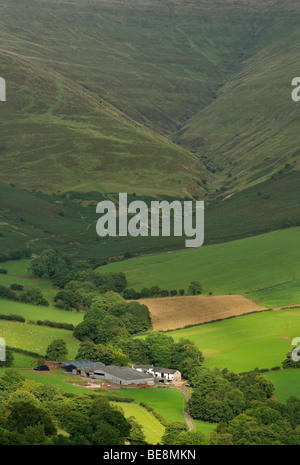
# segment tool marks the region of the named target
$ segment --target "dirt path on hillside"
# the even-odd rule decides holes
[[[48,239],[56,236],[52,234],[53,235],[45,236],[47,237],[35,238],[30,240],[26,242],[26,247],[27,249],[30,245],[31,244],[37,241]]]
[[[173,330],[183,328],[189,325],[195,325],[223,319],[234,316],[238,316],[250,313],[261,311],[267,309],[240,295],[229,295],[213,296],[199,295],[197,296],[184,296],[144,299],[140,299],[139,303],[147,305],[150,311],[154,330]]]
[[[189,430],[193,430],[195,428],[191,417],[190,415],[190,411],[189,406],[185,412],[184,410],[184,417],[186,422],[189,429]],[[188,405],[190,397],[186,388],[181,384],[182,385],[176,385],[176,388],[182,392],[186,400],[187,404]]]

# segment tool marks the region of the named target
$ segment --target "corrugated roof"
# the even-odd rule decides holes
[[[87,372],[93,371],[98,368],[100,368],[106,365],[103,364],[105,363],[99,362],[95,362],[90,365],[82,367],[81,368],[82,371]]]
[[[175,374],[178,370],[173,369],[169,369],[161,367],[153,367],[153,371],[155,372],[162,373],[171,374]]]
[[[78,361],[72,361],[62,362],[63,365],[68,366],[73,366],[77,368],[83,368],[90,367],[94,365],[100,366],[101,365],[105,365],[101,362],[94,362],[90,360],[82,360]]]
[[[125,380],[151,379],[153,379],[154,378],[150,375],[143,373],[141,373],[129,367],[122,367],[111,365],[109,366],[105,366],[102,368],[94,371],[95,374],[104,373],[109,374],[118,378]]]

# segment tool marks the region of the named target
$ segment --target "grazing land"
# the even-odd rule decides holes
[[[27,379],[40,383],[45,384],[49,383],[60,388],[65,392],[70,393],[84,394],[88,394],[88,391],[78,386],[73,386],[71,382],[76,382],[76,378],[72,377],[72,375],[67,375],[59,371],[42,372],[26,369],[18,369],[19,372]],[[6,368],[0,368],[0,377],[4,372]]]
[[[59,339],[65,339],[69,353],[68,354],[68,358],[73,359],[77,353],[79,345],[79,341],[74,337],[72,331],[67,330],[35,325],[31,324],[12,321],[1,320],[0,326],[1,328],[1,337],[5,338],[6,344],[11,347],[18,348],[37,353],[43,357],[46,353],[47,346],[54,340]]]
[[[49,320],[53,322],[73,324],[75,326],[81,322],[83,318],[84,314],[77,312],[70,312],[52,307],[34,306],[36,305],[0,299],[0,314],[4,314],[7,315],[12,314],[16,314],[24,317],[26,321],[32,321],[36,322],[38,320],[44,321],[45,320]]]
[[[24,286],[24,290],[28,290],[34,287],[40,288],[44,296],[49,303],[51,303],[57,291],[54,288],[52,282],[48,279],[35,278],[32,274],[30,268],[31,259],[22,259],[20,260],[12,260],[0,263],[0,267],[6,269],[8,273],[0,275],[0,284],[8,287],[12,284],[20,284]]]
[[[204,364],[209,367],[227,368],[236,372],[242,372],[252,370],[256,368],[270,368],[281,365],[286,355],[292,348],[291,343],[292,339],[300,335],[300,309],[287,309],[278,311],[267,311],[194,327],[168,333],[177,341],[181,338],[187,338],[194,341],[203,352],[205,357]]]
[[[127,389],[115,391],[114,394],[120,396],[134,398],[135,402],[144,402],[154,409],[168,421],[185,421],[183,413],[186,405],[185,399],[181,391],[171,388],[147,388],[143,389]]]
[[[300,369],[285,369],[279,371],[266,373],[267,378],[274,382],[276,387],[275,391],[275,395],[278,401],[282,402],[286,402],[287,399],[291,396],[295,396],[300,397]]]
[[[165,430],[164,426],[155,418],[155,416],[143,407],[135,403],[129,403],[117,402],[112,405],[122,408],[123,411],[126,418],[133,416],[136,420],[142,427],[146,438],[146,441],[150,444],[156,444],[160,442]]]
[[[139,289],[156,285],[166,289],[183,289],[187,292],[190,282],[196,280],[201,282],[204,294],[211,292],[215,295],[230,294],[243,294],[269,288],[300,278],[300,250],[299,246],[300,234],[300,228],[292,228],[290,229],[276,231],[262,235],[201,248],[140,257],[108,265],[105,271],[123,271],[126,275],[130,286]],[[285,305],[293,304],[299,293],[297,285],[285,294],[286,298]]]
[[[201,323],[217,320],[263,310],[265,308],[256,304],[242,296],[238,295],[212,296],[205,296],[200,295],[196,296],[174,297],[148,299],[141,299],[139,302],[148,306],[150,311],[153,325],[153,329],[157,331],[183,328],[188,325],[195,325]]]
[[[248,298],[258,303],[267,307],[272,308],[289,305],[300,305],[300,279],[296,279],[282,284],[279,284],[247,294]]]

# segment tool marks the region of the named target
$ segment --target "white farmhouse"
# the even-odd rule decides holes
[[[181,374],[178,370],[174,369],[170,369],[161,367],[156,367],[152,365],[132,365],[132,368],[140,372],[151,374],[153,377],[159,380],[174,381],[181,381]]]

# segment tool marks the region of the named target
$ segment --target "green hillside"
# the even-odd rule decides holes
[[[277,399],[281,402],[285,402],[291,396],[295,396],[300,397],[300,369],[287,369],[279,371],[266,373],[266,375],[270,380],[274,382],[276,387],[275,391],[275,395]]]
[[[227,368],[236,372],[243,372],[255,369],[272,368],[281,364],[292,347],[290,341],[300,333],[300,309],[292,309],[293,310],[269,311],[235,318],[185,329],[168,333],[173,337],[175,341],[181,338],[186,338],[194,341],[203,352],[205,358],[204,365],[212,368],[216,366],[220,368]],[[294,395],[300,392],[294,389]]]
[[[3,112],[2,179],[19,182],[23,187],[39,188],[43,190],[72,189],[113,192],[118,188],[141,192],[183,194],[188,191],[202,195],[203,180],[208,179],[209,190],[225,189],[232,193],[266,180],[285,169],[299,169],[297,139],[298,108],[290,98],[292,78],[298,75],[299,47],[298,27],[300,11],[299,6],[290,0],[280,4],[277,0],[233,1],[223,0],[216,2],[191,0],[185,5],[178,1],[150,4],[145,0],[139,2],[73,1],[72,5],[62,1],[29,0],[24,6],[19,0],[5,0],[2,6],[3,14],[0,20],[1,56],[1,70],[8,82],[8,104]],[[26,167],[27,177],[14,168],[16,159]],[[192,153],[185,150],[183,146],[197,154],[207,167],[208,172]],[[22,138],[12,138],[11,124]],[[43,171],[43,179],[37,174]]]
[[[206,243],[221,242],[299,224],[299,152],[297,143],[298,107],[291,99],[291,79],[298,74],[299,49],[298,40],[299,6],[290,0],[282,3],[275,0],[251,1],[221,0],[217,2],[192,0],[182,5],[180,1],[152,3],[142,0],[138,3],[98,0],[65,2],[61,0],[28,0],[25,5],[19,0],[3,0],[0,22],[0,74],[7,80],[7,102],[1,104],[0,179],[0,232],[5,231],[0,240],[4,250],[27,246],[38,252],[47,246],[71,250],[74,255],[106,258],[130,252],[147,252],[180,248],[183,242],[178,239],[120,239],[97,242],[95,204],[104,196],[114,198],[119,191],[126,191],[141,197],[202,198],[206,203]],[[8,184],[16,186],[14,194]]]
[[[32,324],[1,320],[1,335],[5,340],[7,345],[11,347],[37,353],[42,356],[45,356],[47,347],[53,340],[60,339],[64,339],[66,342],[68,350],[68,358],[73,359],[77,354],[79,346],[79,342],[73,335],[72,331],[35,325]]]
[[[164,137],[156,134],[140,125],[85,88],[58,73],[45,64],[7,52],[0,52],[1,70],[8,84],[7,101],[1,108],[0,118],[2,130],[0,153],[1,171],[0,180],[14,184],[30,190],[34,189],[46,192],[63,192],[69,190],[107,192],[123,191],[154,194],[158,192],[182,196],[196,185],[195,180],[200,167],[200,161],[194,155],[178,147]]]
[[[299,148],[296,136],[299,122],[299,107],[291,98],[291,82],[294,77],[299,75],[299,23],[300,11],[299,4],[291,1],[269,3],[269,7],[261,11],[253,28],[253,35],[246,47],[242,49],[238,60],[234,63],[229,77],[217,93],[215,100],[186,123],[181,132],[181,141],[185,143],[204,159],[208,167],[219,172],[219,185],[225,186],[231,192],[246,186],[253,185],[287,169],[299,169]],[[265,7],[267,2],[261,2]]]
[[[295,296],[299,295],[297,286],[291,286],[284,296],[278,294],[275,285],[292,282],[300,277],[299,263],[300,253],[298,245],[300,234],[299,228],[293,228],[283,231],[276,231],[263,235],[226,243],[190,250],[140,257],[109,265],[105,267],[105,271],[122,271],[126,274],[130,287],[140,288],[156,285],[166,289],[180,289],[184,288],[186,292],[191,281],[197,280],[201,282],[204,294],[211,292],[215,295],[234,293],[245,293],[254,292],[253,296],[258,298],[261,303],[268,305],[271,301],[273,306],[287,305],[291,303],[295,305]],[[260,294],[255,293],[261,289],[265,290]],[[267,288],[269,294],[264,297]],[[275,301],[279,298],[278,305]]]

